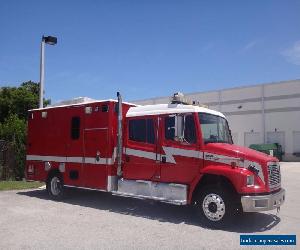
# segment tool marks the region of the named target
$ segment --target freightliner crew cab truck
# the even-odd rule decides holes
[[[117,100],[94,101],[29,110],[26,170],[27,179],[46,182],[47,191],[52,199],[62,199],[66,187],[93,189],[122,196],[149,199],[180,205],[194,205],[200,216],[210,225],[221,225],[238,212],[251,212],[272,210],[280,207],[285,199],[285,191],[281,186],[280,164],[276,158],[244,147],[234,145],[226,118],[222,113],[197,105],[188,104],[182,95],[177,93],[173,97],[170,104],[163,104],[139,106],[122,101],[120,93]]]

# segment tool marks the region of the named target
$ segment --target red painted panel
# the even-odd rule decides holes
[[[84,181],[83,174],[83,170],[82,172],[83,164],[81,163],[66,163],[65,166],[65,171],[66,172],[62,173],[64,181],[64,184],[74,186],[83,186],[83,179]],[[78,178],[73,178],[76,176],[75,172],[79,173],[78,174]]]
[[[67,185],[82,186],[105,189],[107,185],[107,176],[108,170],[110,175],[115,175],[117,169],[116,164],[113,165],[85,164],[85,167],[81,161],[84,157],[95,158],[98,149],[102,158],[112,158],[117,139],[117,114],[115,111],[116,102],[110,101],[101,102],[46,108],[41,110],[36,110],[30,111],[29,116],[28,124],[27,155],[40,156],[47,156],[47,159],[60,159],[63,163],[68,157],[68,161],[65,164],[65,172],[63,172],[64,181]],[[26,161],[26,167],[30,163],[36,164],[36,173],[32,175],[28,175],[28,179],[45,181],[47,177],[48,173],[44,168],[44,164],[43,160],[37,160],[35,161]],[[80,131],[79,138],[74,141],[71,137],[71,120],[74,115],[80,118]],[[108,128],[104,135],[99,132],[84,133],[85,129],[103,128],[104,127]],[[129,108],[134,105],[123,104],[123,120]],[[70,173],[77,170],[79,179],[70,179]],[[91,115],[85,112],[85,107],[91,107],[92,111]],[[51,162],[52,168],[58,168],[59,162]],[[108,111],[104,112],[105,108],[104,105],[108,105]],[[42,112],[48,113],[42,118]],[[86,143],[83,136],[87,137]]]
[[[25,168],[27,179],[28,180],[42,181],[46,181],[47,176],[47,172],[46,172],[44,167],[44,163],[40,161],[27,161],[26,164],[26,168]],[[33,173],[28,173],[29,164],[32,169],[33,169]]]
[[[130,154],[130,150],[136,150],[141,151],[146,153],[151,152],[155,156],[158,148],[157,129],[157,117],[150,117],[144,116],[145,119],[149,118],[153,118],[154,122],[155,138],[155,144],[133,141],[128,139],[129,137],[128,132],[129,128],[128,127],[128,123],[126,123],[125,131],[124,136],[125,140],[126,156],[124,156],[123,175],[124,179],[135,179],[150,180],[159,181],[160,175],[160,168],[159,155],[156,162],[155,157],[153,159],[148,159],[144,157]],[[135,118],[131,118],[126,120],[127,122],[131,119],[134,120]]]
[[[173,156],[177,164],[167,162],[165,163],[161,162],[161,182],[168,182],[189,184],[200,174],[200,170],[203,164],[203,159],[181,156],[173,155]],[[167,152],[164,151],[163,146],[167,147],[176,148],[187,150],[191,150],[195,152],[199,152],[199,138],[197,138],[197,142],[194,144],[189,144],[182,142],[170,140],[165,139],[165,126],[164,121],[166,116],[162,116],[160,125],[161,141],[160,153],[164,156]],[[196,135],[199,135],[198,128],[199,127],[195,126],[196,130]],[[195,124],[197,124],[197,119],[198,118],[194,117]]]
[[[85,161],[83,170],[84,172],[84,179],[85,187],[93,188],[106,189],[107,183],[107,163],[105,159],[111,158],[112,155],[108,156],[107,151],[108,153],[108,128],[99,128],[91,129],[84,131],[84,147]]]

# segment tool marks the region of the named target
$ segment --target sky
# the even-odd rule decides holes
[[[186,93],[207,91],[232,87],[296,79],[300,79],[300,1],[292,0],[211,1],[143,0],[127,0],[37,1],[0,0],[0,86],[18,86],[23,82],[30,80],[39,82],[40,41],[43,35],[53,35],[59,39],[56,46],[47,45],[45,49],[45,97],[51,99],[53,103],[81,96],[85,96],[96,99],[116,98],[116,92],[121,91],[124,100],[129,101],[169,95],[178,91]]]

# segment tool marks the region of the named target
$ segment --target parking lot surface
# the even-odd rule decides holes
[[[246,246],[240,247],[239,240],[240,234],[296,234],[299,241],[300,231],[300,197],[299,193],[300,183],[300,163],[282,163],[282,186],[287,190],[286,201],[278,215],[275,210],[271,212],[248,214],[238,218],[231,224],[221,229],[216,230],[205,228],[197,218],[190,207],[178,206],[155,202],[115,196],[107,193],[74,189],[68,191],[68,196],[63,202],[50,201],[45,190],[0,191],[0,249],[159,249],[252,249]],[[257,247],[253,249],[271,249],[272,247]],[[286,247],[291,250],[297,247]]]

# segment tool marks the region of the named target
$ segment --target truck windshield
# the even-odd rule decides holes
[[[228,125],[227,120],[222,117],[210,114],[204,113],[199,113],[199,118],[201,126],[202,136],[205,144],[206,143],[225,143],[232,144],[232,140],[230,131]]]

